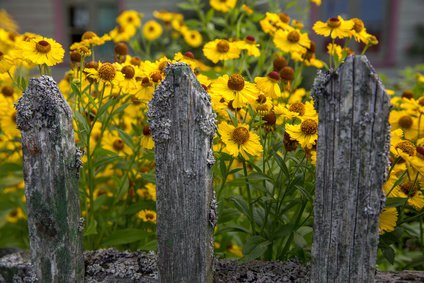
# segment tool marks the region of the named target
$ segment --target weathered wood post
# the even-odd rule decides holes
[[[213,282],[213,229],[215,225],[215,204],[212,185],[211,168],[214,162],[212,147],[212,139],[216,128],[215,121],[215,115],[211,106],[210,98],[198,81],[188,65],[180,62],[166,67],[166,77],[158,87],[149,106],[148,116],[153,138],[155,142],[156,175],[157,185],[157,222],[159,282],[165,283],[180,282]]]
[[[84,282],[84,261],[82,253],[82,239],[81,228],[79,224],[80,218],[79,192],[78,187],[79,170],[81,165],[80,158],[82,154],[75,146],[72,123],[72,112],[59,90],[54,80],[46,75],[39,78],[31,79],[25,92],[16,105],[17,112],[16,123],[22,134],[23,164],[30,242],[31,258],[37,282]]]
[[[386,179],[390,141],[388,118],[390,107],[389,99],[376,73],[365,56],[350,56],[336,72],[328,74],[321,73],[315,80],[313,94],[319,114],[316,177],[316,193],[314,207],[314,232],[312,252],[312,263],[311,282],[374,282],[376,258],[379,234],[379,216],[385,201],[382,187]]]

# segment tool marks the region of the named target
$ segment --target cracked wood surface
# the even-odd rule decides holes
[[[16,105],[17,113],[16,123],[21,131],[22,141],[24,178],[30,242],[31,258],[34,269],[34,280],[38,282],[84,282],[84,263],[82,251],[82,237],[79,225],[80,215],[79,195],[78,184],[81,152],[76,149],[72,125],[72,112],[52,78],[47,76],[31,79],[25,92]]]
[[[159,282],[165,283],[180,282],[213,282],[213,230],[216,220],[216,211],[212,183],[211,168],[214,162],[212,147],[212,139],[216,128],[215,123],[215,115],[212,109],[209,96],[199,83],[188,65],[181,63],[177,63],[166,67],[166,78],[158,87],[149,106],[148,116],[153,138],[155,142],[156,177],[157,183],[157,221]]]
[[[319,114],[319,123],[317,149],[316,182],[316,195],[314,205],[314,236],[313,240],[311,282],[374,282],[379,232],[379,215],[384,205],[385,198],[382,189],[387,173],[390,138],[388,119],[390,108],[389,98],[375,72],[365,56],[350,56],[335,73],[321,73],[315,80],[313,94]]]

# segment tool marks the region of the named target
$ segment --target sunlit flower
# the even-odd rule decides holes
[[[380,235],[385,233],[387,232],[391,232],[395,229],[398,217],[398,213],[396,208],[394,207],[387,207],[389,208],[384,208],[380,216],[379,220],[380,224],[379,225]]]
[[[115,43],[120,42],[124,42],[128,41],[135,35],[137,30],[134,26],[130,25],[124,26],[119,25],[114,28],[114,29],[110,31],[109,35]]]
[[[203,48],[203,52],[206,58],[207,58],[212,61],[212,62],[217,63],[222,60],[227,60],[232,59],[239,58],[240,54],[240,50],[237,46],[236,43],[230,42],[224,39],[216,39],[216,40],[206,43]]]
[[[318,21],[313,25],[313,29],[317,34],[325,36],[331,36],[331,38],[344,38],[353,36],[351,31],[354,25],[354,21],[346,21],[340,16],[337,17],[333,17],[327,20],[327,22]]]
[[[28,42],[22,42],[21,45],[22,52],[21,56],[35,64],[45,64],[48,66],[52,66],[57,64],[63,61],[64,54],[64,50],[62,46],[54,40],[49,38],[40,38],[35,39]]]
[[[327,51],[329,54],[330,55],[337,58],[339,61],[343,59],[342,57],[343,51],[342,47],[339,45],[331,43],[330,42],[327,46]]]
[[[195,48],[200,46],[202,43],[203,38],[200,32],[192,30],[187,30],[183,32],[183,35],[184,39],[188,45]]]
[[[25,215],[23,211],[20,207],[16,207],[18,208],[14,209],[8,213],[6,217],[6,221],[10,223],[16,223],[21,219],[25,219]]]
[[[166,26],[169,26],[173,20],[182,21],[183,21],[184,17],[182,14],[173,12],[165,11],[160,11],[156,10],[153,12],[153,16],[158,19],[164,22]]]
[[[216,10],[221,12],[225,13],[234,8],[237,2],[237,0],[210,0],[209,2],[211,7]]]
[[[288,31],[278,30],[275,34],[273,41],[277,48],[278,48],[284,52],[294,52],[305,53],[306,49],[310,47],[311,43],[308,37],[307,33],[300,33],[299,31],[295,30]]]
[[[259,90],[263,91],[266,96],[273,98],[280,97],[281,93],[279,85],[279,73],[274,71],[270,73],[265,77],[256,77],[255,80],[254,80]]]
[[[234,74],[230,76],[226,75],[221,76],[212,83],[210,91],[212,93],[217,93],[221,96],[227,101],[232,101],[232,106],[235,108],[239,108],[244,106],[248,103],[251,103],[256,100],[258,95],[259,95],[259,91],[254,84],[246,81],[244,79],[240,74]]]
[[[0,73],[4,73],[10,70],[15,63],[14,64],[13,58],[9,56],[10,55],[4,53],[0,51]]]
[[[124,11],[118,16],[116,20],[119,25],[124,27],[128,25],[130,25],[136,27],[136,28],[140,26],[141,24],[141,18],[143,15],[138,12],[134,10],[128,10]]]
[[[150,222],[156,224],[157,216],[156,212],[152,210],[142,210],[138,212],[137,215],[138,218],[145,222]]]
[[[155,40],[161,36],[163,31],[162,26],[157,22],[153,20],[150,20],[145,23],[142,30],[143,34],[143,35],[147,40],[151,41]]]
[[[366,44],[368,43],[370,34],[368,34],[364,25],[363,21],[358,18],[352,18],[351,20],[354,24],[352,29],[352,33],[354,37],[354,39],[358,42],[362,42]]]
[[[249,130],[248,125],[239,123],[236,127],[225,122],[222,122],[218,127],[218,131],[221,136],[222,140],[226,145],[223,150],[236,158],[240,153],[245,159],[249,159],[248,154],[255,156],[260,156],[263,150],[261,145],[259,136],[255,133]]]
[[[95,80],[98,82],[108,83],[119,84],[119,82],[123,81],[124,77],[122,73],[118,71],[118,69],[116,65],[111,63],[103,63],[99,62],[98,64],[98,68],[96,69],[92,68],[88,68],[86,67],[83,71],[87,73],[87,77]]]
[[[299,142],[300,145],[305,148],[310,148],[315,144],[318,137],[318,124],[316,120],[312,119],[306,119],[300,124],[293,125],[291,124],[286,124],[286,131],[291,137],[293,139]]]
[[[143,148],[148,149],[153,149],[154,147],[154,140],[153,140],[150,128],[148,125],[145,125],[143,128],[142,135],[141,144]]]
[[[239,49],[243,50],[247,50],[247,54],[250,56],[258,57],[260,55],[259,44],[257,44],[255,38],[252,36],[248,36],[243,40],[237,41],[236,43]]]

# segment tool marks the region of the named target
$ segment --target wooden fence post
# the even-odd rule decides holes
[[[313,240],[311,282],[374,282],[376,259],[379,234],[379,215],[384,205],[385,198],[382,189],[387,174],[390,133],[388,118],[390,107],[389,99],[376,73],[365,56],[349,56],[335,73],[326,74],[322,73],[315,80],[313,94],[319,114],[316,175],[316,194],[314,206],[314,235]]]
[[[82,242],[80,222],[80,214],[78,180],[81,163],[80,158],[82,154],[75,146],[72,123],[72,112],[59,90],[54,80],[47,76],[31,79],[25,92],[16,105],[17,112],[16,123],[22,134],[23,163],[31,255],[34,272],[38,282],[84,282],[84,261],[82,251]]]
[[[180,282],[213,282],[213,229],[215,225],[215,203],[212,184],[211,169],[214,162],[212,147],[212,139],[216,128],[215,121],[215,114],[212,109],[210,98],[198,81],[188,65],[180,62],[166,67],[166,77],[158,87],[149,106],[148,116],[153,138],[155,142],[156,175],[157,185],[157,222],[159,282],[165,283]]]

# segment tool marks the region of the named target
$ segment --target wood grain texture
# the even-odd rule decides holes
[[[383,207],[385,199],[382,188],[386,179],[390,141],[390,130],[388,122],[390,107],[389,98],[375,72],[365,56],[352,56],[347,58],[344,64],[334,73],[322,73],[315,79],[313,94],[319,114],[316,175],[316,193],[314,207],[314,236],[313,241],[311,282],[374,282],[376,259],[379,234],[379,215]]]
[[[213,282],[213,230],[216,220],[216,210],[212,186],[211,167],[214,162],[212,147],[212,139],[216,129],[215,120],[216,116],[212,109],[209,96],[197,80],[188,65],[180,63],[167,66],[165,79],[158,87],[149,106],[148,116],[153,138],[155,142],[155,150],[157,189],[157,222],[159,282],[165,283],[180,282]]]
[[[30,242],[31,258],[37,282],[84,282],[84,263],[82,251],[82,241],[80,225],[80,213],[78,181],[81,163],[80,158],[82,154],[75,146],[72,124],[72,111],[64,99],[53,79],[47,76],[31,79],[27,89],[16,105],[17,113],[16,121],[22,137],[23,164]]]

